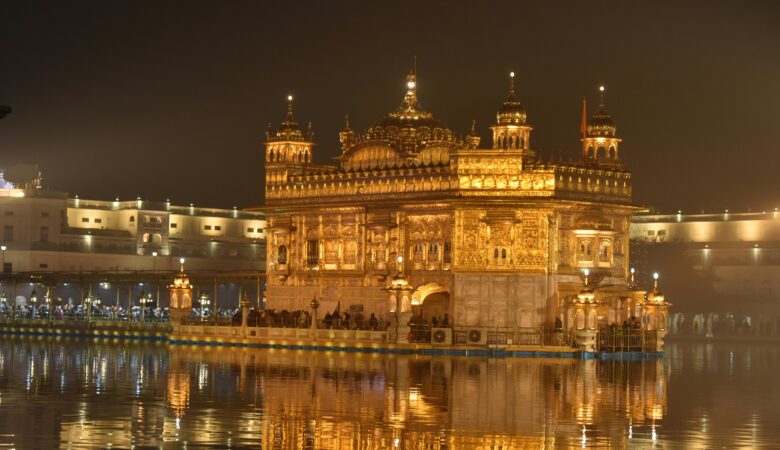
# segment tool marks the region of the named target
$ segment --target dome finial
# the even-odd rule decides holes
[[[601,85],[600,87],[599,85],[600,99],[600,108],[603,109],[605,108],[605,86]]]
[[[476,128],[476,120],[474,119],[472,120],[471,131],[471,135],[477,135]]]
[[[345,114],[345,121],[344,130],[346,131],[350,131],[349,115],[347,114]]]
[[[406,85],[407,89],[402,106],[402,109],[407,110],[415,110],[417,106],[416,83],[416,68],[414,66],[410,71],[406,78]],[[416,57],[415,59],[415,66],[416,66]]]
[[[510,96],[514,96],[515,92],[515,83],[514,85],[515,78],[515,74],[512,70],[510,73],[510,83],[509,94]]]

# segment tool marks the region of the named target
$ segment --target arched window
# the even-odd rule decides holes
[[[594,158],[594,148],[591,144],[591,146],[588,146],[586,155],[588,159],[589,158]]]
[[[284,245],[282,245],[278,247],[278,255],[277,260],[278,264],[287,264],[287,247]]]
[[[135,221],[135,217],[134,216],[130,216],[129,218],[129,222],[132,223],[136,222]]]
[[[598,147],[596,154],[596,159],[605,159],[606,157],[606,148],[604,147]]]
[[[420,240],[414,245],[413,250],[413,259],[418,260],[422,260],[423,256],[423,244]]]
[[[579,259],[587,261],[587,260],[591,260],[592,250],[592,245],[591,241],[580,241],[579,255]]]
[[[610,146],[609,148],[609,152],[608,157],[610,160],[615,160],[617,159],[616,150],[614,146]]]
[[[599,247],[599,253],[598,251],[599,262],[607,263],[610,262],[611,252],[610,253],[611,247],[611,243],[607,240],[601,240]]]
[[[499,250],[498,248],[494,248],[494,250],[493,255],[494,259],[498,259],[499,255]]]
[[[318,265],[319,261],[319,244],[318,240],[314,239],[308,239],[307,242],[307,265],[312,266]]]
[[[507,253],[506,249],[502,249],[501,252],[501,257],[502,259],[506,259],[507,257]]]
[[[444,250],[443,259],[444,263],[451,263],[451,247],[452,247],[450,242],[445,242],[444,245]]]
[[[150,234],[148,233],[144,233],[142,236],[142,240],[144,243],[148,243],[150,240]]]

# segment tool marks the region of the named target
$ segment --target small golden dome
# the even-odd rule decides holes
[[[510,72],[510,88],[508,96],[497,113],[497,120],[499,124],[514,124],[516,125],[525,124],[526,120],[526,112],[521,102],[520,102],[515,98],[514,79],[514,72]]]
[[[605,105],[605,91],[604,86],[600,86],[600,103],[598,112],[588,121],[586,132],[588,137],[614,137],[616,134],[616,128],[610,115],[606,112]]]

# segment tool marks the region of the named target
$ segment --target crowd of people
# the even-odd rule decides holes
[[[122,306],[68,304],[52,306],[46,305],[20,305],[13,308],[3,303],[0,307],[0,317],[12,317],[22,319],[41,319],[82,321],[89,320],[143,321],[150,322],[164,322],[170,319],[169,309],[152,306],[142,311],[141,307],[136,305],[129,308]],[[284,310],[249,308],[247,318],[248,326],[291,328],[311,328],[312,315],[308,310],[288,311]],[[364,330],[385,331],[389,324],[372,313],[367,317],[361,312],[352,313],[338,309],[327,313],[318,321],[317,328],[344,330]],[[189,319],[189,323],[214,324],[240,326],[242,322],[241,308],[219,308],[215,311],[207,308],[193,308]],[[448,328],[451,322],[447,313],[440,317],[433,316],[429,322],[419,315],[412,316],[408,324],[436,328]]]
[[[12,307],[3,303],[0,307],[0,316],[9,318],[30,319],[71,320],[75,321],[96,320],[135,321],[161,322],[169,320],[168,308],[148,307],[143,311],[140,306],[134,306],[129,309],[122,306],[94,305],[90,306],[78,304],[79,305],[68,304],[51,306],[47,305],[33,305],[29,304]]]

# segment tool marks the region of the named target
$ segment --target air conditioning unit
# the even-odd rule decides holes
[[[433,328],[431,335],[431,342],[434,346],[437,345],[451,345],[452,341],[452,330],[449,328]]]
[[[487,341],[487,331],[479,329],[473,328],[475,329],[468,329],[467,334],[467,345],[486,345]]]

